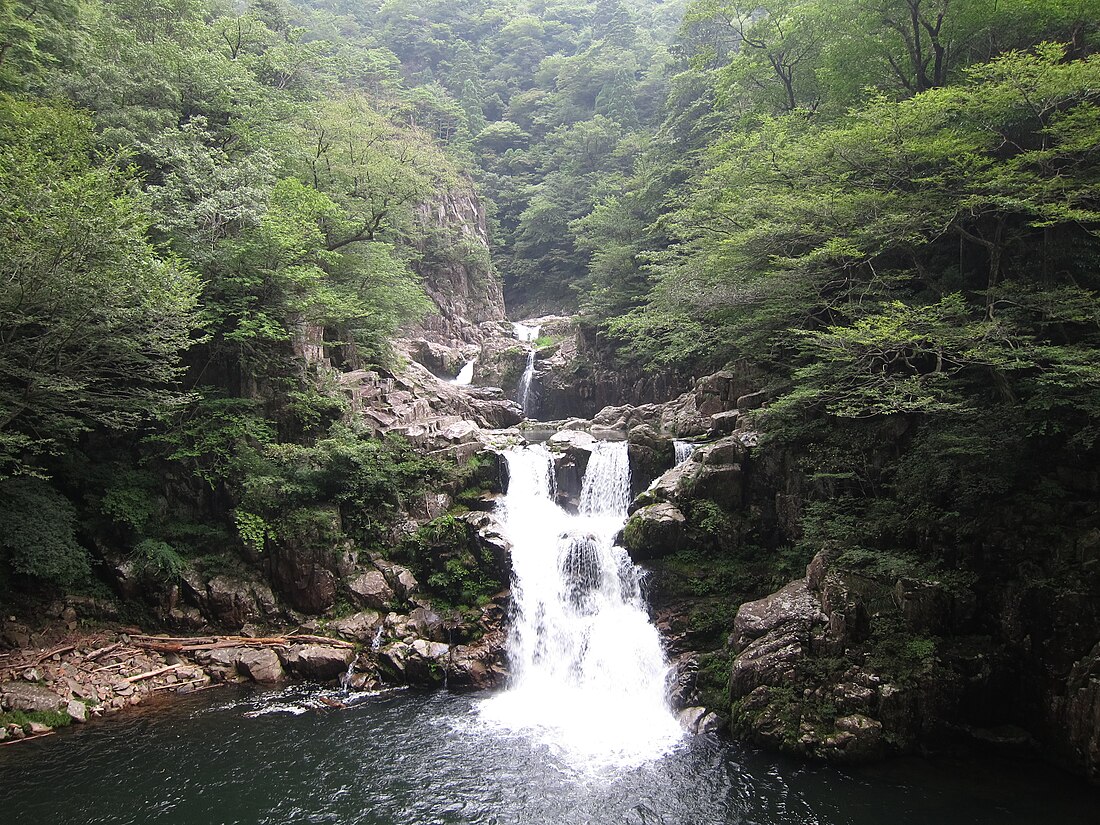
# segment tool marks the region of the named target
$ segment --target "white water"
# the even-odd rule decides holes
[[[530,418],[533,414],[531,392],[534,377],[536,352],[533,343],[538,338],[541,328],[540,326],[529,326],[515,321],[512,327],[517,340],[533,345],[528,353],[524,372],[521,377],[518,390],[518,401],[525,415]]]
[[[528,325],[518,322],[513,322],[512,326],[515,337],[520,341],[527,343],[533,343],[538,337],[542,326],[536,325]]]
[[[449,382],[455,385],[466,386],[471,384],[472,382],[476,359],[472,359],[466,363],[460,371],[456,378],[453,379]]]
[[[686,461],[691,457],[695,450],[695,445],[689,442],[674,440],[675,458],[675,463],[678,465]]]
[[[513,546],[513,615],[507,644],[512,675],[509,689],[481,704],[483,718],[508,729],[525,733],[564,755],[577,769],[638,765],[666,754],[683,739],[683,732],[667,706],[665,681],[669,669],[656,629],[650,624],[640,589],[639,571],[612,539],[625,521],[629,495],[629,472],[625,442],[601,442],[590,460],[583,483],[579,515],[570,515],[554,503],[552,460],[545,446],[535,445],[506,453],[510,476],[508,492],[501,506],[505,532]]]
[[[532,348],[528,354],[525,369],[519,384],[518,401],[526,417],[531,417],[532,413],[531,394],[530,392],[534,377],[535,365],[536,351]]]

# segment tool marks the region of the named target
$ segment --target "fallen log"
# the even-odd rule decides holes
[[[126,677],[125,681],[132,683],[157,676],[177,669],[184,666],[181,662],[176,664],[167,666],[132,676]]]

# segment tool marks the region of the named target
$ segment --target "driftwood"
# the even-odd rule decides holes
[[[208,678],[204,676],[198,678],[182,682],[171,683],[157,686],[151,689],[154,691],[177,689],[197,684],[209,682]]]
[[[38,659],[34,662],[33,666],[38,666],[53,656],[69,652],[75,650],[75,645],[68,645],[50,651],[38,657]]]
[[[21,739],[10,739],[0,742],[0,746],[4,746],[17,744],[55,734],[55,731],[51,730],[46,732],[38,734],[28,735]]]
[[[200,651],[239,647],[286,647],[295,643],[313,643],[342,648],[355,648],[352,643],[337,639],[306,634],[291,634],[286,636],[264,637],[223,636],[195,637],[145,636],[132,636],[131,641],[134,645],[159,652],[170,653],[191,653]]]
[[[93,661],[121,647],[123,643],[118,641],[104,647],[94,650],[84,657],[86,661]]]
[[[177,663],[132,676],[126,677],[125,681],[132,683],[157,676],[178,669],[184,665],[181,663]]]

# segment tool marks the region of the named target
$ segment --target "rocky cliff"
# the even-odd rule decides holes
[[[421,277],[424,288],[436,309],[408,332],[410,338],[422,337],[455,347],[480,343],[484,336],[479,325],[488,322],[500,322],[506,317],[501,279],[490,258],[488,225],[484,208],[471,181],[466,181],[422,204],[416,210],[417,226],[413,245],[420,257],[411,264]]]
[[[673,698],[683,706],[703,704],[724,716],[735,735],[792,753],[835,761],[863,761],[894,753],[925,752],[965,746],[1040,755],[1100,782],[1100,549],[1095,530],[1066,523],[1058,547],[1016,547],[1008,536],[977,551],[958,548],[951,567],[868,565],[867,560],[895,557],[841,546],[814,553],[800,534],[801,515],[810,502],[827,500],[827,491],[805,476],[794,456],[780,446],[758,446],[759,434],[745,426],[745,409],[766,402],[764,394],[743,393],[732,372],[699,381],[695,393],[670,404],[603,411],[596,419],[701,439],[690,459],[668,471],[635,501],[622,538],[632,557],[650,569],[650,597],[678,669]]]

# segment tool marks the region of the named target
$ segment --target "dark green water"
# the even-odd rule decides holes
[[[311,708],[319,689],[301,686],[278,692],[236,694],[214,691],[165,707],[0,750],[0,823],[7,825],[67,823],[188,823],[355,823],[365,825],[426,825],[430,823],[513,823],[527,825],[622,823],[805,825],[991,825],[1100,823],[1100,794],[1034,763],[897,761],[868,770],[845,772],[787,761],[702,736],[688,741],[674,753],[640,768],[584,773],[533,740],[488,729],[477,715],[478,696],[401,694],[366,700],[344,710]]]

